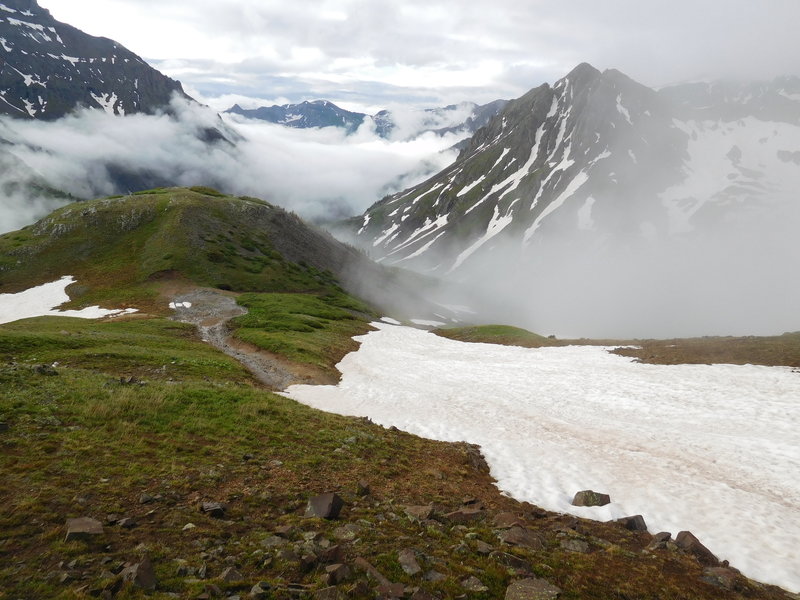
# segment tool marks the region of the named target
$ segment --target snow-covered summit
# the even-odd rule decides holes
[[[152,112],[168,105],[173,93],[183,94],[181,84],[161,74],[136,55],[112,40],[91,36],[69,25],[56,20],[34,0],[0,0],[0,113],[17,117],[50,120],[58,118],[82,106],[99,109],[118,115],[140,112]]]

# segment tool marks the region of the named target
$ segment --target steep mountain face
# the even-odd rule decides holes
[[[366,114],[347,111],[326,100],[308,101],[297,104],[276,105],[254,109],[243,109],[238,104],[227,110],[226,113],[237,114],[248,118],[261,120],[294,128],[340,127],[346,129],[348,134],[353,133],[364,121]]]
[[[148,65],[139,57],[112,40],[91,36],[71,26],[56,20],[34,0],[1,0],[0,5],[0,113],[16,117],[49,120],[57,119],[82,106],[104,110],[116,116],[140,112],[151,113],[168,105],[173,93],[185,95],[179,82],[170,79]]]
[[[692,231],[737,212],[763,209],[765,205],[792,193],[800,181],[800,159],[796,150],[800,137],[800,80],[785,78],[766,84],[748,86],[695,84],[654,91],[635,82],[616,70],[601,72],[584,63],[552,87],[545,84],[512,103],[469,141],[458,160],[448,169],[416,187],[378,202],[358,221],[356,239],[384,262],[450,274],[502,242],[528,253],[548,237],[580,234],[603,238],[661,238]]]
[[[438,108],[427,109],[408,114],[384,110],[372,115],[347,111],[326,100],[319,100],[296,104],[276,105],[254,109],[243,109],[237,104],[224,112],[296,128],[338,127],[345,129],[349,135],[354,132],[366,121],[371,121],[378,135],[385,138],[398,136],[403,139],[413,137],[430,130],[438,135],[461,132],[471,134],[484,126],[504,108],[508,101],[498,100],[485,105],[478,105],[474,103],[465,103]]]

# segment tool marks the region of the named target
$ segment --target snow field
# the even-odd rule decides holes
[[[92,319],[135,313],[136,309],[124,309],[115,310],[103,309],[97,306],[90,307],[80,310],[73,310],[59,311],[54,309],[70,300],[65,288],[76,281],[72,276],[64,276],[60,280],[41,285],[15,294],[0,294],[0,324],[13,322],[17,320],[42,316],[59,316]]]
[[[727,559],[751,578],[800,591],[800,552],[796,546],[800,532],[800,375],[788,368],[721,365],[660,366],[639,364],[594,346],[533,349],[456,342],[411,328],[375,323],[378,330],[361,337],[361,350],[345,357],[338,367],[344,376],[338,386],[290,386],[285,395],[316,408],[347,415],[366,416],[383,425],[397,427],[422,436],[447,441],[465,440],[481,446],[501,490],[518,499],[530,501],[547,509],[602,520],[642,513],[651,532],[690,530],[721,559]],[[569,505],[574,493],[585,488],[611,494],[612,504],[598,508],[580,508]]]

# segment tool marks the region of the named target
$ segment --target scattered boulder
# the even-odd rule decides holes
[[[466,458],[467,464],[477,471],[484,473],[489,473],[490,469],[488,464],[485,459],[480,450],[480,446],[475,444],[470,444],[465,442],[461,442],[455,445],[460,446]]]
[[[235,567],[228,567],[221,573],[220,578],[223,582],[229,583],[233,583],[241,581],[244,579],[241,573],[238,572]]]
[[[585,554],[590,552],[590,547],[586,541],[574,539],[567,540],[562,540],[560,546],[561,548],[570,552],[581,553]]]
[[[422,570],[416,559],[416,555],[413,549],[402,549],[398,554],[398,560],[400,565],[404,572],[410,576],[415,576],[422,572]]]
[[[520,546],[536,550],[544,550],[545,544],[541,535],[522,527],[516,526],[502,532],[498,536],[502,542],[511,545]]]
[[[256,600],[265,600],[270,596],[271,584],[262,581],[254,585],[251,589],[249,594],[249,598]]]
[[[668,532],[660,532],[655,534],[646,549],[649,550],[662,550],[666,549],[668,543],[671,539],[671,534]]]
[[[571,503],[574,506],[584,507],[605,506],[611,502],[609,495],[596,492],[589,490],[584,490],[576,493]]]
[[[137,521],[133,518],[125,518],[118,520],[117,525],[125,529],[132,529],[137,527],[138,525]]]
[[[723,567],[709,567],[704,570],[701,580],[716,587],[731,591],[735,591],[737,588],[737,573],[731,569]]]
[[[128,563],[126,567],[120,574],[122,581],[131,583],[136,587],[140,588],[146,591],[154,591],[157,586],[157,580],[153,566],[149,558],[145,557],[140,563],[132,564]]]
[[[481,582],[476,576],[471,576],[461,581],[461,585],[465,590],[478,593],[485,592],[489,590],[489,588]]]
[[[504,600],[555,600],[563,591],[543,579],[530,578],[513,582],[508,586]]]
[[[352,577],[352,571],[346,564],[334,564],[328,566],[325,568],[326,574],[326,581],[328,585],[337,585],[344,582]]]
[[[487,543],[481,540],[476,540],[476,552],[481,555],[488,555],[492,553],[493,547]]]
[[[362,479],[357,483],[356,490],[356,494],[359,496],[366,496],[370,495],[371,491],[370,485],[367,481]]]
[[[213,518],[221,519],[225,517],[226,508],[223,504],[216,502],[203,502],[200,507],[200,511],[208,515]]]
[[[499,529],[508,529],[514,526],[524,526],[524,522],[519,516],[514,513],[508,512],[501,512],[496,515],[494,519],[494,526]]]
[[[100,521],[86,517],[67,519],[66,524],[67,531],[65,541],[87,540],[93,537],[103,535],[103,527]]]
[[[344,503],[340,497],[334,493],[328,493],[316,496],[309,499],[305,514],[306,518],[321,518],[331,520],[338,518]]]
[[[313,597],[314,600],[338,600],[339,596],[339,592],[335,586],[331,586],[314,592]]]
[[[443,518],[452,523],[459,524],[474,522],[483,519],[486,515],[485,511],[484,511],[479,508],[466,507],[461,509],[445,514]]]
[[[637,515],[620,518],[615,521],[620,524],[627,529],[631,531],[647,531],[647,527],[642,515]]]
[[[695,556],[701,564],[708,566],[714,567],[719,565],[719,561],[715,555],[708,549],[689,531],[680,531],[676,537],[675,542],[680,548],[686,552]]]
[[[424,506],[405,506],[405,512],[410,520],[420,522],[430,519],[433,514],[433,505],[428,505]]]

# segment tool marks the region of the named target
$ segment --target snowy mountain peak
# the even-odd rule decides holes
[[[17,117],[53,120],[83,106],[99,109],[118,115],[140,112],[153,112],[168,105],[173,94],[185,95],[179,83],[166,77],[148,65],[139,57],[113,41],[88,35],[73,27],[55,20],[47,10],[42,8],[33,0],[1,0],[0,5],[0,113]]]
[[[432,272],[457,274],[465,265],[488,258],[497,248],[514,248],[525,256],[550,240],[579,234],[601,240],[606,238],[640,240],[660,238],[701,228],[704,222],[769,202],[800,186],[800,160],[792,149],[800,143],[800,93],[796,77],[757,84],[694,84],[655,91],[612,69],[602,72],[583,62],[552,86],[544,84],[514,101],[467,142],[458,160],[444,171],[416,187],[387,198],[373,206],[354,226],[357,242],[385,262]]]

